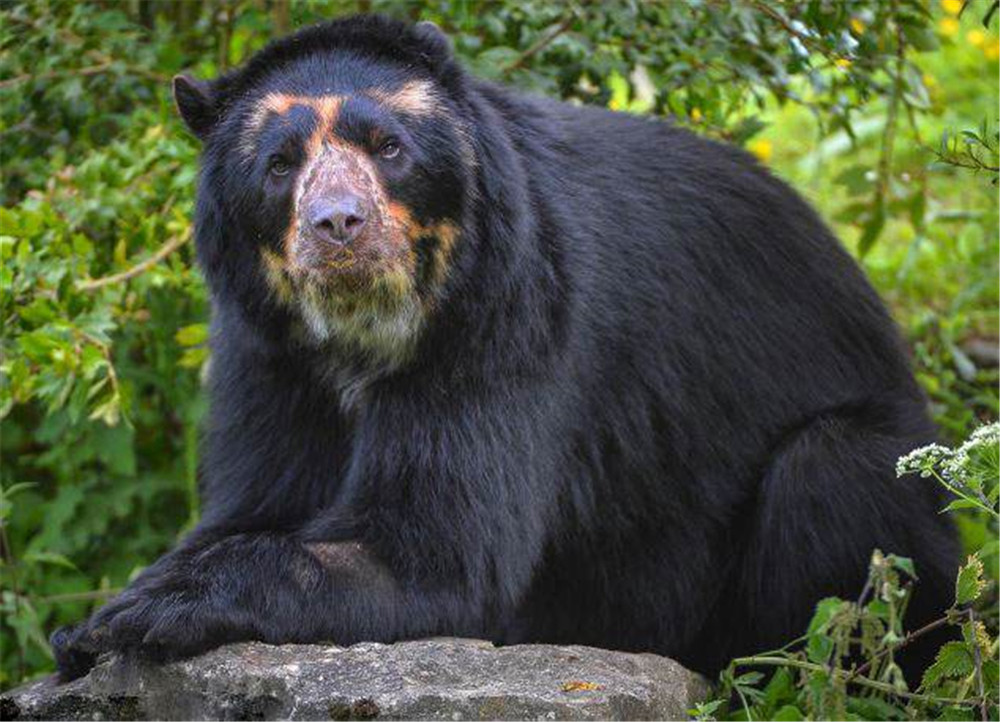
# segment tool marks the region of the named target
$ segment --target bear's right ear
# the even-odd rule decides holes
[[[425,55],[434,67],[450,60],[452,53],[451,41],[438,25],[430,21],[420,21],[414,25],[413,29],[415,34],[423,46]]]
[[[200,140],[204,141],[218,120],[218,113],[215,98],[211,86],[208,82],[196,80],[187,75],[178,75],[173,78],[173,91],[175,102],[181,116],[188,127]]]

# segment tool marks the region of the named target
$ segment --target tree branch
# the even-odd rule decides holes
[[[191,236],[190,229],[164,244],[153,256],[120,273],[95,279],[80,281],[76,284],[77,289],[83,291],[92,291],[110,285],[126,281],[143,273],[161,261],[188,241]]]
[[[985,691],[983,675],[982,656],[976,631],[976,617],[973,608],[966,609],[972,632],[972,637],[975,668],[975,677],[977,684],[978,699],[981,718],[982,722],[987,722],[989,719],[989,707]]]
[[[852,681],[854,677],[862,676],[870,670],[874,662],[885,656],[890,652],[896,652],[905,647],[920,637],[933,631],[950,622],[946,615],[906,635],[902,641],[890,649],[886,649],[881,651],[859,667],[851,672],[847,679],[848,682]]]
[[[91,66],[77,69],[59,70],[55,70],[37,74],[28,73],[20,75],[1,81],[0,82],[0,89],[17,85],[21,83],[33,80],[46,80],[64,77],[81,76],[87,76],[99,74],[108,71],[112,65],[111,61],[107,61]]]
[[[846,675],[842,670],[832,670],[822,665],[802,661],[797,659],[776,657],[752,657],[735,658],[731,663],[736,666],[755,666],[790,667],[808,671],[830,673],[841,675]],[[856,684],[878,690],[901,698],[938,704],[961,705],[970,705],[969,700],[948,698],[902,691],[897,689],[893,685],[873,680],[866,677],[858,677],[849,681]]]
[[[575,13],[570,11],[556,27],[547,35],[541,38],[523,52],[513,61],[502,69],[502,74],[507,74],[521,67],[526,61],[546,47],[569,28],[575,18]]]

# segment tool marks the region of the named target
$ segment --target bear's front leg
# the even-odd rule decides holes
[[[265,533],[232,535],[198,549],[180,549],[161,560],[122,593],[78,627],[58,630],[51,639],[62,679],[72,679],[88,672],[98,654],[108,651],[136,652],[157,660],[168,660],[195,655],[222,644],[253,639],[275,642],[321,639],[324,629],[319,610],[335,605],[333,576],[318,555],[290,536]]]
[[[394,413],[370,418],[370,426],[357,431],[351,472],[343,499],[293,532],[262,531],[212,532],[208,527],[152,567],[126,591],[77,629],[55,633],[52,643],[65,678],[85,673],[98,653],[114,650],[131,651],[162,660],[191,656],[228,642],[251,640],[278,643],[390,641],[437,635],[497,637],[525,594],[553,526],[558,495],[557,466],[550,454],[557,446],[538,428],[510,420],[542,417],[532,402],[547,395],[527,391],[522,399],[506,398],[505,403],[433,413],[426,403],[410,409],[400,399],[392,406]]]

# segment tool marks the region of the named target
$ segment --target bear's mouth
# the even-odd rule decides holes
[[[292,303],[308,337],[319,343],[334,341],[343,348],[352,348],[370,357],[395,362],[403,360],[409,352],[423,325],[427,309],[415,291],[414,277],[408,271],[398,268],[377,273],[346,272],[342,270],[328,271],[310,271],[295,279]]]
[[[318,247],[313,244],[304,244],[294,250],[287,269],[293,284],[301,289],[312,288],[327,296],[346,296],[358,301],[360,297],[371,296],[374,301],[384,296],[386,285],[402,294],[413,289],[413,263],[408,263],[406,255],[396,254],[388,255],[374,243],[356,246]]]

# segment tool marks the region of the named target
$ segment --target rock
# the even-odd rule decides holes
[[[196,658],[160,666],[119,655],[102,659],[89,676],[61,686],[51,677],[5,693],[0,698],[0,716],[6,720],[29,719],[188,719],[256,720],[273,719],[369,720],[374,719],[451,720],[467,719],[622,720],[686,718],[686,710],[703,697],[706,687],[701,678],[671,660],[650,654],[631,654],[578,646],[523,645],[497,648],[488,642],[443,638],[391,644],[364,643],[353,646],[237,644],[223,647]]]

